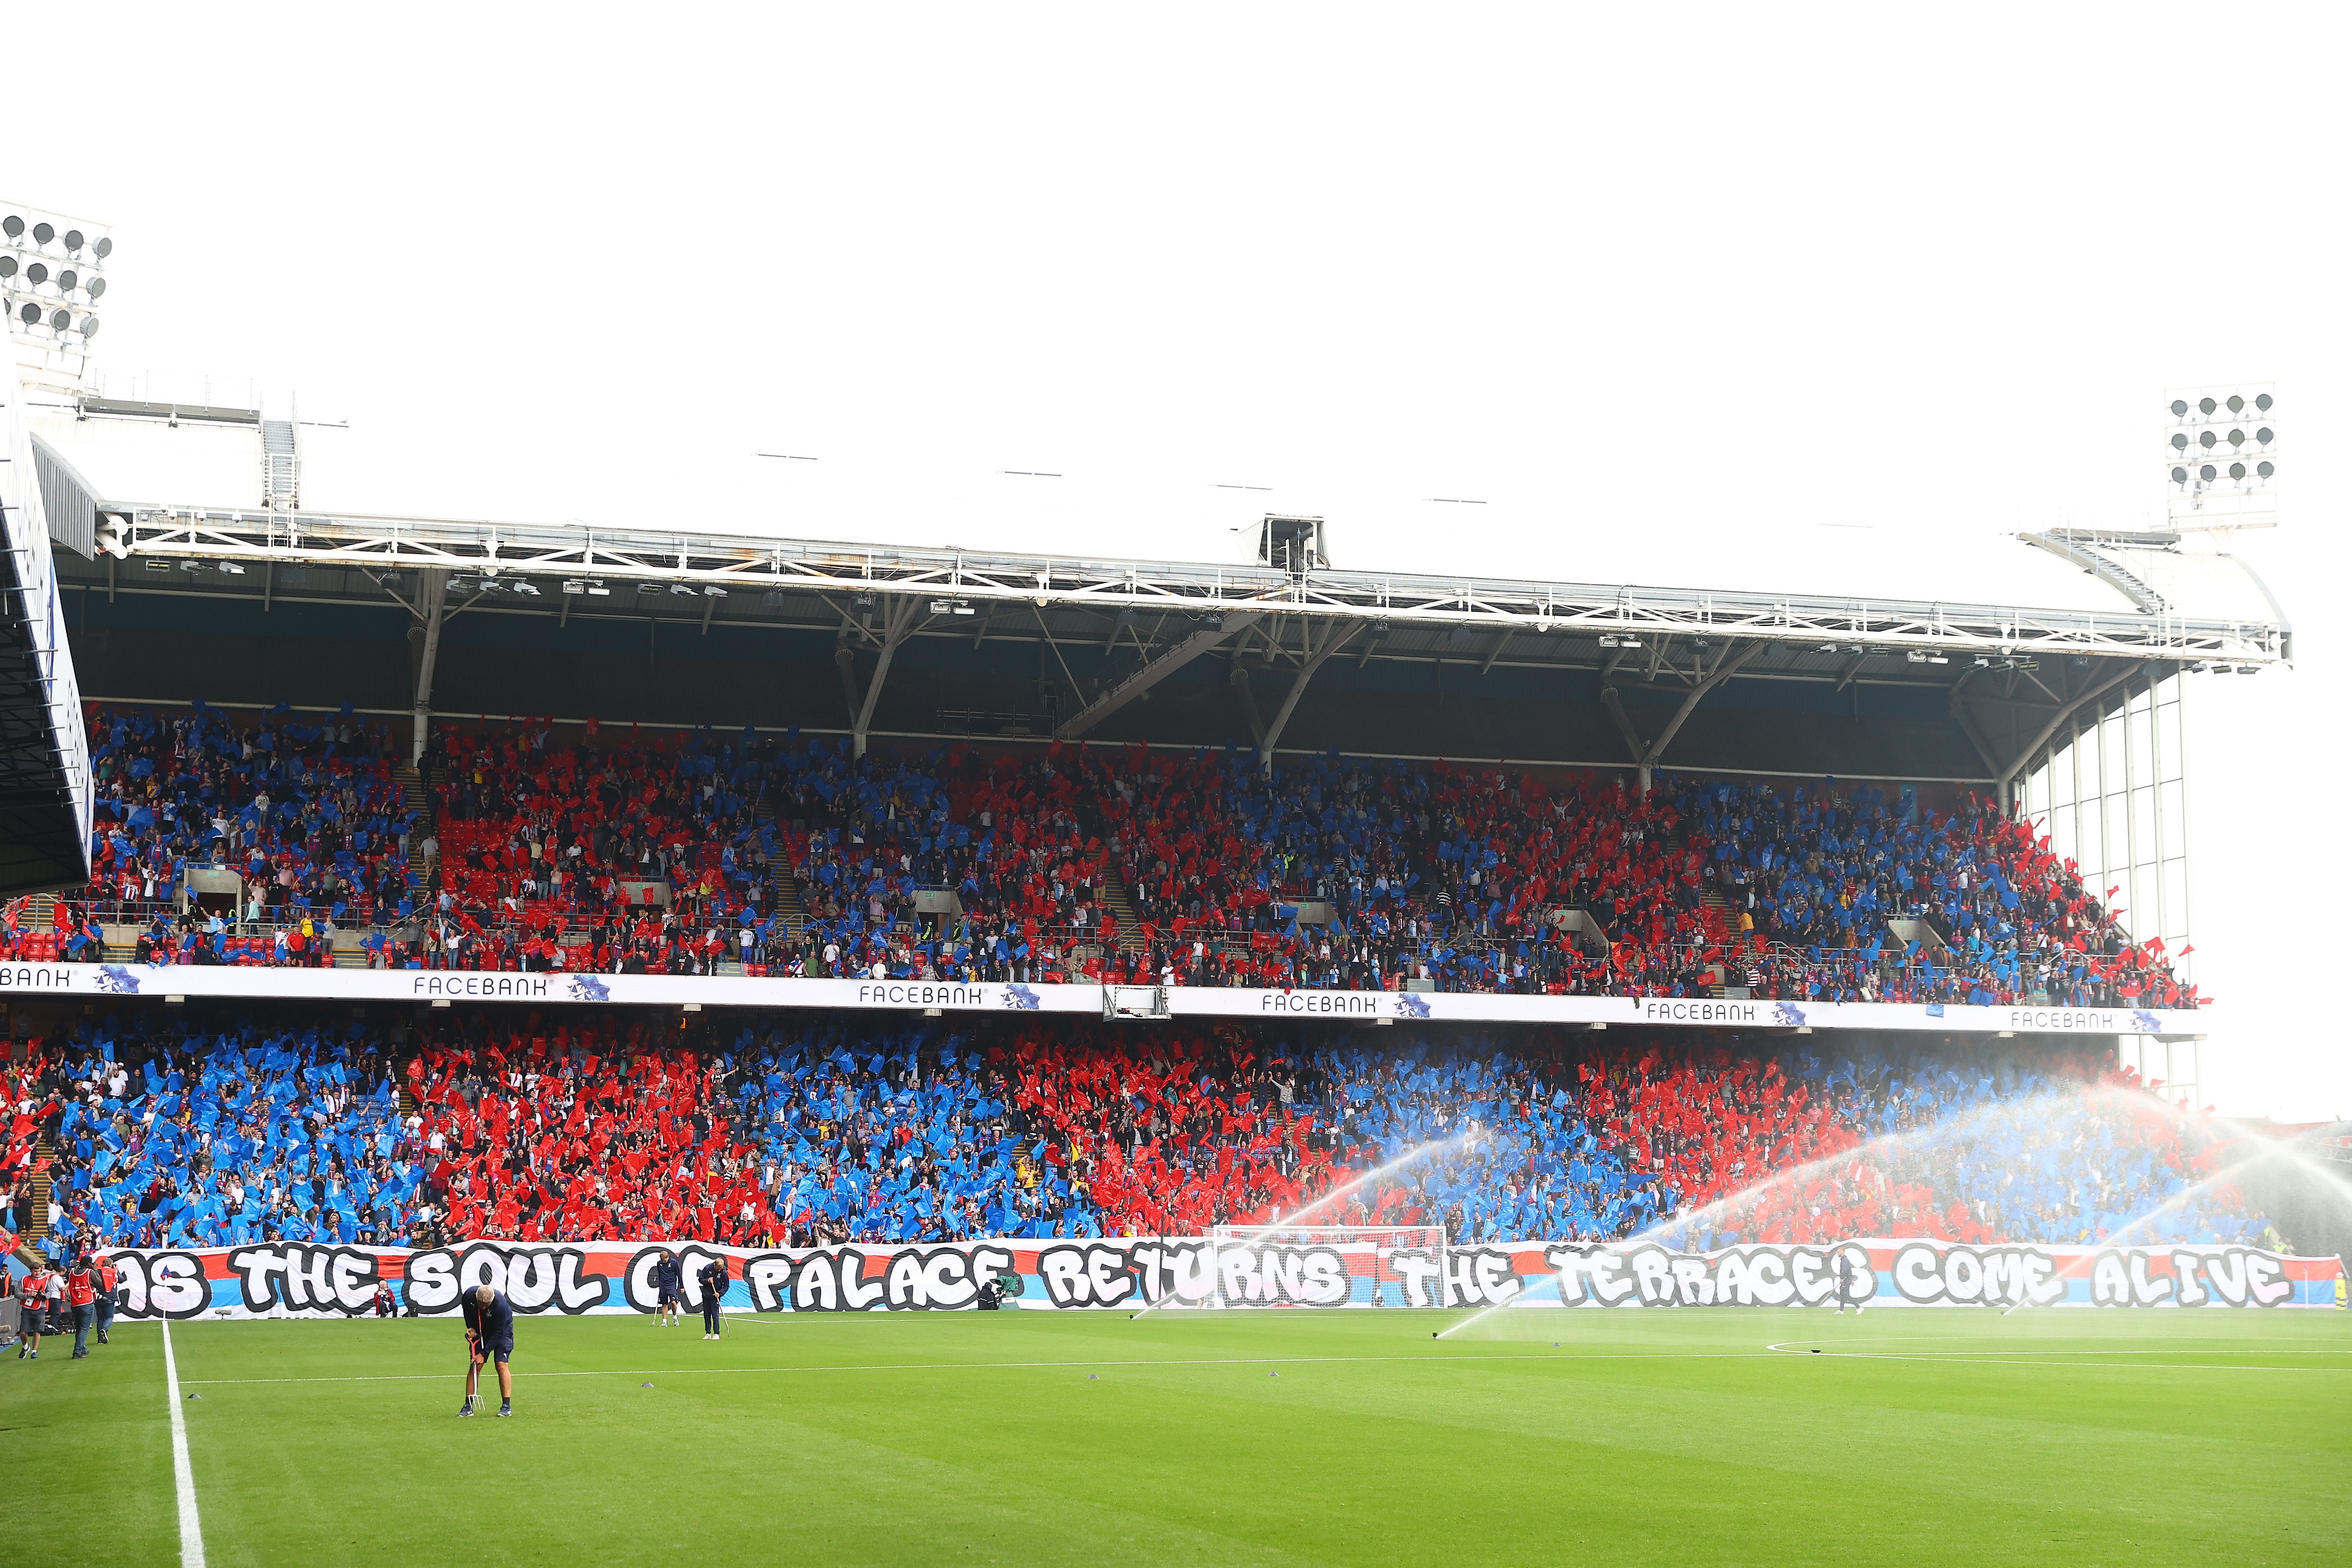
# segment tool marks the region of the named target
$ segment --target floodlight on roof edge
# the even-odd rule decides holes
[[[83,377],[90,343],[100,325],[96,306],[108,289],[104,270],[113,247],[106,226],[50,212],[26,204],[0,200],[0,307],[5,309],[20,373],[50,384],[74,384]]]
[[[2275,526],[2278,432],[2275,417],[2276,395],[2272,383],[2180,389],[2167,395],[2164,458],[2169,531],[2219,531]]]

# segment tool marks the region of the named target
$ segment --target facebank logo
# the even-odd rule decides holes
[[[97,987],[100,992],[120,994],[139,994],[141,979],[125,965],[107,964],[100,967],[96,979]]]
[[[577,1002],[603,1003],[611,1001],[609,988],[603,979],[592,975],[575,974],[570,977],[569,995]]]
[[[1003,1006],[1014,1010],[1039,1010],[1042,1006],[1042,996],[1029,985],[1014,984],[1004,986]]]

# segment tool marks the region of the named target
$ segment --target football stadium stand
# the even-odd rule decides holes
[[[1095,978],[1138,984],[1667,996],[1742,994],[1775,999],[2194,1007],[2158,941],[2140,945],[2029,824],[1964,791],[1943,812],[1876,786],[1664,776],[1643,796],[1617,777],[1315,757],[1263,770],[1247,752],[1063,746],[986,757],[969,745],[854,758],[845,741],[696,731],[659,743],[537,723],[436,732],[410,792],[384,728],[340,713],[299,715],[283,706],[240,723],[210,710],[91,711],[98,797],[90,884],[80,899],[8,914],[7,956],[134,958],[137,962],[978,979]]]
[[[393,517],[319,480],[256,503],[238,488],[301,432],[255,409],[207,406],[201,441],[163,405],[71,386],[19,418],[58,538],[55,619],[69,636],[89,763],[89,869],[5,907],[5,1207],[35,1247],[690,1240],[752,1247],[1171,1236],[1284,1221],[1442,1229],[1458,1241],[1668,1239],[1685,1248],[1877,1235],[1969,1243],[2276,1239],[2230,1164],[2235,1134],[2117,1064],[2123,1038],[2196,1048],[2177,820],[2137,817],[2118,846],[2085,834],[2110,808],[2178,813],[2178,685],[2192,672],[2253,674],[2291,657],[2292,629],[2242,559],[2169,539],[2053,533],[1951,552],[1929,601],[1850,579],[1849,561],[1782,562],[1739,591],[1448,578],[1335,569],[1326,556],[1184,563]],[[2095,764],[2112,731],[2131,726],[2147,776]]]
[[[1202,1233],[1217,1224],[1270,1223],[1341,1190],[1318,1224],[1442,1226],[1464,1242],[1672,1235],[1695,1246],[1896,1234],[1971,1242],[2095,1242],[2129,1226],[2144,1241],[2257,1241],[2266,1226],[2220,1172],[2221,1140],[2084,1046],[1796,1052],[1644,1041],[1597,1049],[1471,1037],[1382,1049],[1305,1038],[1268,1044],[1234,1030],[1137,1037],[1107,1025],[1032,1021],[990,1032],[878,1021],[749,1024],[678,1047],[647,1018],[452,1013],[431,1033],[283,1012],[205,1028],[131,1009],[64,1038],[17,1042],[6,1066],[7,1134],[0,1178],[39,1245],[192,1247],[275,1240],[370,1244],[492,1235],[528,1242],[649,1236],[758,1245]],[[50,1218],[34,1226],[27,1195],[37,1182]]]

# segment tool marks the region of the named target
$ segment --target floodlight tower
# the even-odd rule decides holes
[[[2169,532],[2208,531],[2224,534],[2241,528],[2273,528],[2276,522],[2275,484],[2279,445],[2274,389],[2271,383],[2178,390],[2167,400],[2170,422],[2164,432]]]
[[[74,833],[81,847],[78,880],[87,880],[92,815],[91,772],[79,695],[64,630],[65,619],[51,547],[52,533],[75,524],[56,522],[37,470],[30,405],[44,392],[78,396],[98,321],[95,303],[107,291],[103,268],[114,247],[106,227],[25,205],[0,201],[0,309],[5,309],[13,365],[0,368],[0,542],[7,559],[5,608],[31,635],[31,690],[13,692],[5,702],[13,724],[24,721],[28,701],[37,701],[68,800]]]
[[[4,304],[20,380],[71,389],[80,384],[100,323],[98,303],[107,291],[106,266],[114,246],[107,225],[69,217],[24,204],[0,201],[0,304]]]
[[[2028,778],[2025,805],[2029,818],[2047,825],[2053,851],[2076,865],[2094,889],[2114,888],[2119,917],[2135,941],[2158,940],[2183,978],[2191,976],[2190,879],[2185,674],[2179,666],[2125,680],[2112,696],[2066,715]],[[2275,527],[2279,437],[2275,388],[2267,383],[2179,389],[2166,396],[2168,421],[2163,432],[2168,514],[2160,545],[2170,549],[2184,533],[2204,533],[2222,544],[2236,530]],[[2118,1037],[2122,1061],[2195,1096],[2201,1055],[2195,1041],[2128,1035]]]

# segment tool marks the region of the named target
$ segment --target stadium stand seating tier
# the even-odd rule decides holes
[[[431,1244],[463,1236],[557,1241],[657,1236],[745,1245],[1202,1232],[1214,1224],[1271,1223],[1370,1172],[1395,1168],[1318,1210],[1318,1224],[1442,1225],[1456,1241],[1667,1237],[1690,1247],[1893,1234],[1977,1241],[2095,1241],[2173,1202],[2134,1233],[2146,1240],[2256,1240],[2266,1227],[2221,1170],[2226,1137],[2111,1067],[2103,1043],[2004,1042],[1998,1051],[1938,1044],[1674,1044],[1548,1032],[1433,1031],[1368,1047],[1325,1030],[1149,1028],[1025,1016],[966,1026],[863,1016],[754,1016],[688,1032],[649,1010],[542,1013],[511,1005],[436,1013],[425,1028],[289,1005],[198,1016],[134,1002],[43,1037],[9,1042],[0,1178],[16,1226],[43,1246],[197,1247],[267,1239]]]
[[[2137,946],[2033,828],[1965,794],[1941,812],[1879,787],[1665,776],[1643,797],[1623,779],[1319,756],[1262,771],[1245,752],[1052,745],[988,754],[966,745],[851,758],[844,740],[702,730],[648,740],[537,721],[436,730],[420,771],[432,784],[420,808],[404,789],[384,727],[285,709],[235,723],[211,709],[121,712],[91,705],[101,790],[95,879],[82,899],[8,912],[7,956],[272,964],[351,963],[425,968],[880,976],[1658,996],[1716,994],[1727,984],[1769,999],[2195,1006],[2158,943]],[[184,900],[205,868],[235,874],[235,894]]]

